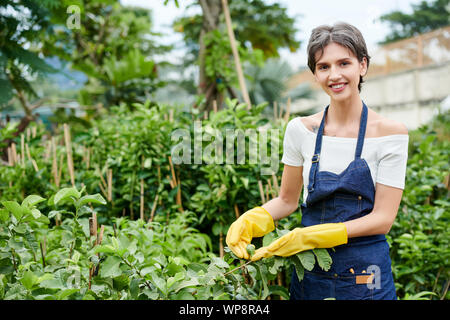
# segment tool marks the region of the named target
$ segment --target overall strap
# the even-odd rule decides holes
[[[355,156],[355,160],[361,157],[362,150],[364,142],[368,113],[367,107],[365,103],[362,101],[363,104],[362,113],[360,120],[360,124],[359,129],[358,138]]]
[[[315,182],[316,172],[318,170],[320,153],[322,144],[322,139],[325,120],[329,105],[325,108],[324,112],[320,125],[317,135],[316,140],[314,153],[312,157],[312,164],[310,169],[309,180],[308,189],[308,193],[310,193],[314,191],[314,186]]]

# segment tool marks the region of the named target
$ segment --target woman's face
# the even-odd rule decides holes
[[[324,48],[322,56],[320,51],[316,52],[316,64],[315,75],[316,81],[320,84],[322,88],[330,97],[333,101],[342,101],[348,99],[353,95],[359,95],[358,87],[360,76],[365,76],[367,69],[367,59],[364,57],[362,62],[358,61],[357,57],[347,48],[339,44],[332,42]]]

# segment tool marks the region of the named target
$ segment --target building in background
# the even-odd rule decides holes
[[[388,44],[379,48],[376,52],[369,52],[371,59],[368,72],[365,78],[365,82],[362,86],[361,97],[368,106],[378,113],[388,118],[400,121],[406,125],[408,129],[413,130],[428,122],[431,118],[448,104],[443,103],[450,94],[450,26],[411,38]],[[319,85],[315,83],[313,75],[307,67],[301,72],[296,74],[289,80],[288,87],[293,88],[301,84],[308,83],[314,91],[313,98],[295,100],[291,106],[291,113],[316,113],[323,109],[329,102],[329,96],[321,90]]]

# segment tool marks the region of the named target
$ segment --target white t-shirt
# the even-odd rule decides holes
[[[405,134],[396,134],[388,136],[365,138],[362,150],[361,158],[365,159],[370,169],[375,188],[377,182],[386,185],[402,189],[404,189],[408,154],[408,147],[409,135]],[[294,166],[303,166],[303,201],[306,201],[308,193],[309,174],[311,166],[311,159],[314,153],[317,134],[307,129],[299,117],[297,117],[289,121],[286,128],[283,144],[283,156],[281,162],[287,165]],[[345,170],[348,166],[355,158],[357,138],[350,138],[326,136],[323,135],[319,163],[318,171],[328,171],[338,174]]]

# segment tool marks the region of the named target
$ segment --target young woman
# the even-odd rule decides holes
[[[322,89],[330,98],[330,103],[322,112],[305,117],[296,117],[289,122],[286,128],[282,161],[284,166],[279,197],[246,212],[230,226],[226,241],[231,250],[240,258],[250,259],[246,247],[254,237],[260,237],[274,230],[274,221],[286,217],[296,210],[303,185],[303,202],[301,206],[303,228],[296,228],[267,246],[258,249],[252,257],[253,261],[273,256],[289,256],[305,250],[317,248],[333,248],[329,252],[333,260],[331,269],[326,272],[316,266],[311,272],[305,271],[304,279],[300,282],[293,270],[290,291],[291,299],[397,299],[392,275],[388,244],[385,236],[389,231],[396,216],[403,192],[408,151],[408,130],[402,123],[385,118],[367,107],[360,97],[361,84],[368,68],[370,59],[363,37],[358,29],[346,23],[338,23],[332,26],[319,26],[312,31],[308,46],[308,65]]]

